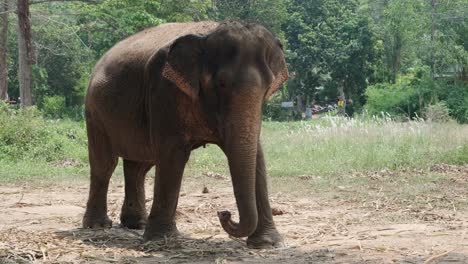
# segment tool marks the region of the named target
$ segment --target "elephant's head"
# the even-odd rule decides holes
[[[216,121],[221,140],[221,147],[228,158],[240,219],[239,223],[232,222],[229,212],[224,212],[219,214],[220,221],[226,232],[235,237],[241,237],[248,236],[255,231],[258,219],[256,205],[255,182],[257,148],[261,126],[262,104],[289,78],[281,43],[275,36],[262,26],[255,24],[245,24],[237,22],[228,22],[221,24],[213,31],[204,35],[187,35],[179,38],[171,45],[163,71],[163,76],[170,80],[190,98],[201,103],[208,114]]]

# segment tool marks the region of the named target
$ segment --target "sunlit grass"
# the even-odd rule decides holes
[[[468,200],[464,199],[465,188],[460,183],[454,184],[451,177],[459,176],[430,171],[431,167],[436,164],[468,164],[468,126],[455,123],[397,122],[390,119],[372,119],[368,120],[336,118],[326,118],[318,120],[285,123],[275,122],[263,122],[262,139],[272,191],[335,199],[356,200],[366,206],[378,206],[382,207],[395,205],[413,208],[417,207],[432,206],[453,206],[460,208],[468,206]],[[222,152],[215,146],[209,146],[193,153],[186,170],[186,183],[197,190],[204,186],[215,187],[218,183],[212,178],[203,176],[207,171],[229,175],[226,159]]]
[[[373,171],[387,169],[391,170],[410,169],[426,169],[432,165],[441,163],[458,164],[468,163],[468,126],[455,123],[399,122],[386,118],[369,119],[329,118],[298,122],[264,122],[261,139],[266,157],[268,172],[272,177],[327,176],[324,185],[329,183],[329,175],[345,175],[357,172]],[[84,124],[68,121],[46,122],[46,128],[56,131],[62,146],[64,154],[55,161],[33,160],[0,160],[0,181],[63,179],[88,179],[88,169],[85,131]],[[187,176],[199,176],[210,171],[229,175],[226,158],[222,151],[217,146],[209,145],[193,152],[185,172]],[[76,164],[61,166],[60,162],[68,160],[76,161]],[[118,167],[115,174],[121,175],[121,167]]]
[[[442,124],[421,122],[409,122],[401,123],[388,120],[384,122],[380,121],[364,121],[360,120],[328,118],[320,120],[284,123],[276,122],[264,122],[261,140],[264,148],[269,174],[274,177],[282,177],[306,175],[324,175],[335,174],[339,175],[353,172],[388,169],[395,170],[406,168],[426,168],[437,163],[468,163],[468,126],[451,123]],[[221,151],[215,146],[209,146],[205,149],[196,150],[192,155],[189,165],[189,169],[194,172],[210,170],[216,172],[227,173],[226,159]]]

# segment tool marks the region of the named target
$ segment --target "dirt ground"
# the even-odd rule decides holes
[[[123,199],[123,187],[121,182],[114,180],[109,193],[109,212],[115,226],[109,230],[85,230],[80,227],[88,190],[87,183],[65,185],[61,184],[36,186],[24,185],[4,185],[0,187],[0,263],[25,263],[36,262],[59,263],[468,263],[468,211],[449,208],[434,210],[414,210],[396,207],[383,209],[348,200],[318,198],[311,195],[296,195],[274,192],[270,196],[278,228],[285,238],[285,247],[277,249],[253,250],[245,247],[245,240],[229,238],[219,225],[216,212],[227,209],[236,212],[234,200],[229,180],[224,178],[217,179],[215,174],[211,180],[217,184],[208,186],[208,193],[202,193],[203,187],[193,182],[182,190],[177,213],[177,221],[182,237],[144,244],[141,239],[142,232],[119,228],[119,214]],[[151,197],[152,182],[148,179],[147,198]],[[151,198],[146,205],[151,206]]]

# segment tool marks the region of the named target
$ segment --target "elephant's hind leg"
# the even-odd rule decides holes
[[[88,144],[91,176],[89,196],[85,214],[83,220],[83,228],[108,228],[112,226],[112,222],[107,215],[107,197],[109,181],[117,164],[118,158],[112,151],[112,148],[107,135],[97,128],[87,120]]]
[[[145,206],[145,177],[147,173],[153,165],[148,163],[139,162],[127,160],[124,160],[123,164],[124,168],[125,186],[125,194],[124,205],[123,203],[120,219],[123,226],[133,229],[142,229],[145,227],[147,220],[147,214]]]

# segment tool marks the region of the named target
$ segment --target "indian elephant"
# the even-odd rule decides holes
[[[109,181],[120,156],[123,160],[125,187],[125,196],[120,218],[122,225],[129,228],[144,229],[144,240],[151,240],[177,233],[175,214],[184,168],[192,150],[209,143],[218,145],[226,155],[231,175],[239,216],[239,222],[234,222],[229,211],[218,212],[221,225],[228,234],[235,237],[247,237],[247,245],[251,247],[265,247],[281,245],[282,239],[274,224],[268,198],[264,157],[259,140],[263,103],[289,78],[281,42],[264,27],[256,23],[228,22],[171,23],[150,28],[124,39],[108,51],[95,66],[85,98],[85,111],[89,150],[90,172],[90,191],[83,222],[85,228],[110,227],[112,222],[107,215],[107,196]],[[145,197],[144,182],[145,176],[152,166],[156,166],[153,203],[149,217],[145,209]]]

